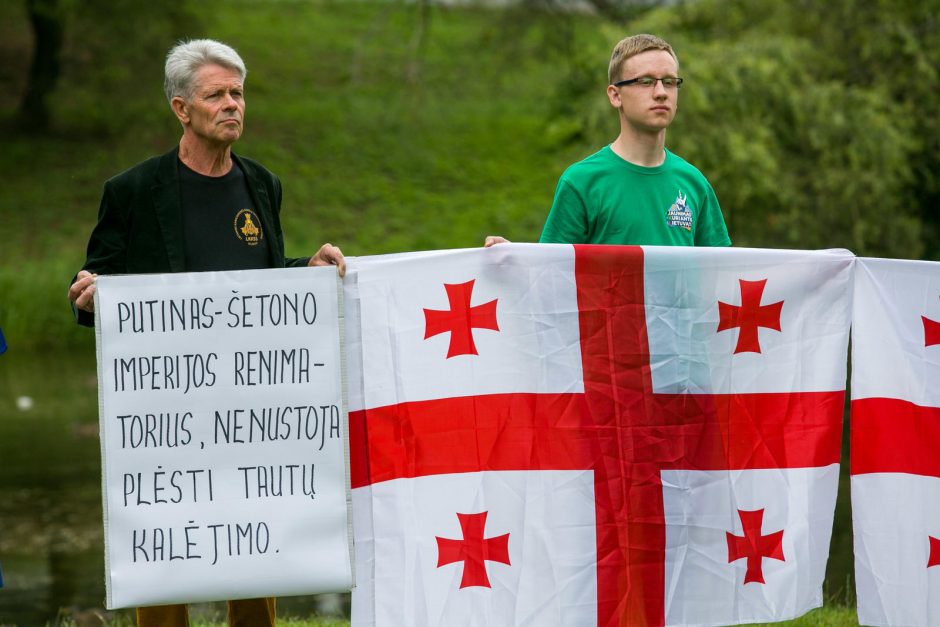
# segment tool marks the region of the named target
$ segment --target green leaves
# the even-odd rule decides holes
[[[659,10],[630,25],[629,32],[654,32],[665,36],[677,50],[685,83],[680,94],[679,114],[667,137],[667,146],[702,169],[715,187],[736,246],[813,248],[846,247],[861,255],[938,258],[940,247],[936,234],[940,163],[940,44],[937,22],[940,2],[871,2],[840,0],[828,3],[708,0]],[[603,85],[598,82],[576,100],[566,94],[566,112],[562,113],[568,138],[591,145],[607,144],[616,134],[616,115],[602,98]],[[602,45],[594,40],[583,49],[602,67],[611,47],[624,32],[621,27]],[[569,86],[584,84],[581,58],[572,61]]]

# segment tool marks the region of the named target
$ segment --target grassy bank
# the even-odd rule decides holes
[[[546,114],[562,54],[550,42],[556,18],[536,15],[522,24],[500,11],[433,8],[424,26],[422,41],[415,45],[418,23],[415,7],[398,3],[248,2],[227,4],[224,11],[193,7],[195,27],[185,27],[173,37],[207,36],[227,41],[237,48],[248,63],[246,133],[235,150],[259,160],[281,177],[284,187],[283,220],[288,254],[302,255],[331,240],[352,255],[477,245],[491,231],[524,241],[535,238],[550,204],[556,176],[579,152],[552,145]],[[84,259],[84,247],[94,223],[103,180],[147,157],[165,151],[177,143],[180,132],[163,97],[160,63],[143,65],[148,74],[123,66],[120,53],[104,68],[78,61],[88,54],[76,39],[81,23],[74,17],[65,52],[64,72],[53,106],[53,129],[43,135],[25,134],[14,127],[15,98],[0,99],[0,123],[5,127],[0,162],[6,178],[0,188],[0,223],[7,234],[0,271],[0,323],[13,351],[20,347],[88,345],[91,336],[71,325],[65,295],[67,284]],[[20,3],[7,3],[0,11],[7,56],[17,60],[3,78],[14,95],[23,84],[30,51],[27,22]],[[173,38],[155,43],[149,55],[160,61]],[[106,93],[94,93],[104,82],[96,73],[108,72]],[[578,28],[596,28],[590,18],[578,18]]]
[[[174,39],[206,36],[227,40],[241,51],[249,67],[247,129],[236,150],[262,161],[283,178],[287,253],[300,256],[329,239],[353,255],[478,245],[485,233],[497,232],[522,241],[535,239],[550,205],[554,184],[564,167],[612,139],[617,122],[603,94],[605,62],[612,43],[631,30],[662,33],[680,49],[688,84],[683,88],[682,113],[669,132],[669,145],[704,171],[718,194],[737,246],[801,248],[846,247],[863,256],[939,259],[940,144],[931,140],[940,121],[939,74],[919,69],[937,66],[938,31],[921,27],[940,7],[940,0],[859,7],[851,0],[841,0],[805,7],[766,0],[728,5],[721,0],[668,4],[635,20],[611,18],[528,8],[485,9],[410,2],[327,0],[235,0],[219,6],[195,2],[145,3],[129,0],[48,3],[66,13],[61,77],[50,101],[53,127],[43,134],[26,133],[14,115],[26,82],[33,41],[23,2],[0,3],[0,222],[4,234],[0,272],[0,324],[14,347],[90,345],[90,336],[69,324],[63,291],[80,264],[104,179],[175,144],[180,132],[162,96],[162,58]],[[865,72],[858,72],[855,56],[842,54],[848,40],[864,52]],[[897,82],[913,87],[898,93],[884,87]]]

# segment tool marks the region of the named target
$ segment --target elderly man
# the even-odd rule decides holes
[[[230,147],[242,135],[245,110],[244,86],[247,69],[239,55],[229,46],[213,40],[195,40],[175,45],[168,54],[165,67],[165,93],[183,131],[178,147],[161,156],[151,158],[105,182],[97,223],[90,237],[85,264],[68,291],[79,324],[93,326],[95,278],[97,274],[152,273],[337,265],[341,276],[345,270],[345,260],[339,248],[326,243],[310,258],[285,258],[280,220],[281,188],[278,178],[255,161],[235,155]],[[229,601],[229,622],[234,626],[275,625],[275,599]],[[186,605],[139,608],[137,614],[139,627],[188,626]]]
[[[540,242],[636,245],[726,246],[731,244],[715,193],[706,178],[694,166],[665,148],[666,131],[677,113],[679,89],[683,81],[678,75],[678,59],[671,46],[659,37],[641,34],[622,39],[614,48],[609,64],[609,83],[606,89],[609,103],[619,113],[620,133],[613,143],[568,168],[558,181],[552,206],[540,237]],[[488,236],[485,246],[507,241],[500,236]]]

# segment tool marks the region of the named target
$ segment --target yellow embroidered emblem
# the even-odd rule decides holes
[[[251,209],[242,209],[236,215],[233,224],[236,236],[240,240],[251,246],[257,245],[263,238],[263,232],[261,227],[261,223],[256,214]]]

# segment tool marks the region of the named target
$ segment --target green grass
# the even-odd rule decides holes
[[[77,621],[69,616],[53,623],[48,623],[46,627],[81,627],[86,624],[93,624],[108,627],[136,627],[136,622],[132,617],[122,616],[115,618],[103,617],[99,619],[88,616],[87,620],[84,616]],[[280,627],[350,627],[349,620],[327,618],[278,618],[276,624]],[[228,623],[224,620],[210,620],[192,619],[190,627],[227,627]],[[89,623],[81,622],[81,620],[98,621]]]
[[[854,608],[824,607],[813,611],[800,618],[790,621],[766,624],[771,625],[793,627],[855,627],[859,626]],[[297,618],[278,618],[277,625],[281,627],[349,627],[350,621],[341,619],[317,618],[302,619]],[[192,627],[226,627],[227,623],[223,620],[215,621],[197,620],[192,621]],[[121,618],[113,621],[107,621],[103,624],[113,627],[133,627],[134,621],[126,618]],[[66,619],[49,627],[77,627],[74,620]]]
[[[855,608],[851,608],[835,606],[826,606],[828,607],[819,608],[795,620],[776,623],[770,623],[765,625],[773,625],[793,627],[857,627],[859,625]]]

